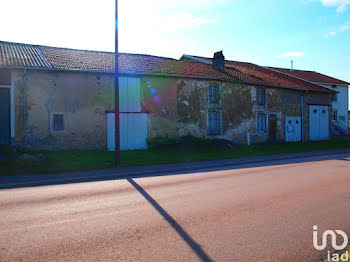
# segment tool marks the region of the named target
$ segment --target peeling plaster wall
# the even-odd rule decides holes
[[[268,125],[266,133],[256,133],[257,112],[262,112],[266,114],[267,120],[271,114],[276,116],[277,129],[276,136],[277,141],[285,141],[285,116],[301,116],[300,96],[304,95],[304,119],[303,140],[307,141],[309,137],[309,105],[314,104],[329,106],[331,115],[331,94],[299,91],[277,88],[266,88],[266,106],[257,106],[257,89],[262,87],[234,83],[215,81],[186,79],[152,76],[142,76],[141,81],[141,111],[147,113],[148,119],[148,139],[157,136],[167,136],[173,138],[190,134],[202,138],[223,138],[238,143],[246,143],[247,133],[250,133],[252,143],[268,141]],[[114,80],[112,74],[76,72],[42,71],[28,69],[26,86],[27,90],[27,141],[29,150],[103,149],[107,148],[107,120],[106,111],[114,110]],[[12,70],[12,74],[15,94],[15,144],[19,147],[23,147],[23,70]],[[222,131],[220,135],[212,136],[207,134],[207,112],[212,109],[217,109],[221,111],[222,121]],[[208,99],[208,91],[211,83],[218,84],[220,91],[220,101],[216,104],[209,104]],[[55,113],[64,115],[65,131],[53,131],[53,117]]]
[[[269,141],[269,116],[276,117],[276,141],[285,141],[285,116],[301,116],[301,96],[304,96],[303,110],[304,116],[303,141],[309,140],[309,129],[308,106],[312,104],[326,105],[330,105],[331,101],[331,95],[324,93],[320,93],[300,91],[296,90],[277,88],[261,87],[236,83],[202,81],[190,80],[178,80],[178,121],[177,125],[178,129],[178,135],[183,136],[189,134],[199,137],[212,139],[213,138],[221,138],[229,140],[235,143],[245,143],[249,132],[252,143],[259,143]],[[217,109],[221,111],[222,115],[222,132],[218,135],[208,135],[207,130],[207,112],[211,109]],[[220,100],[218,104],[210,104],[208,101],[208,91],[211,83],[218,84],[220,91]],[[267,121],[267,129],[265,133],[258,133],[256,128],[257,116],[258,112],[265,113]],[[266,93],[266,104],[260,107],[257,102],[257,89],[264,88]]]
[[[27,79],[26,83],[27,95],[27,145],[29,150],[95,149],[105,149],[107,143],[106,139],[107,129],[105,110],[111,110],[114,108],[113,91],[113,76],[110,74],[101,74],[70,72],[55,72],[27,70]],[[19,145],[23,146],[23,71],[17,69],[14,73],[15,78],[14,82],[16,93],[16,137]],[[64,131],[53,131],[53,114],[64,114]]]
[[[142,111],[148,113],[148,137],[151,138],[158,136],[174,138],[177,137],[177,102],[176,98],[177,94],[177,90],[176,79],[172,78],[158,77],[142,77],[141,82],[141,105]]]
[[[246,132],[255,133],[255,110],[254,105],[256,98],[256,92],[255,88],[234,83],[207,81],[185,80],[178,80],[178,87],[179,91],[178,102],[178,128],[179,136],[190,134],[198,137],[207,138],[223,138],[238,143],[245,143]],[[214,109],[221,110],[222,120],[222,134],[213,136],[207,134],[207,111]],[[216,104],[210,104],[208,101],[208,91],[211,83],[219,85],[220,95],[220,101]]]

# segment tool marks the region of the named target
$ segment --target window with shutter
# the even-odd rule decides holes
[[[215,135],[220,133],[221,129],[221,112],[219,111],[209,111],[207,117],[208,122],[207,123],[208,134],[211,135]]]
[[[257,132],[261,133],[265,133],[266,131],[266,115],[263,113],[258,113],[257,118]]]
[[[266,96],[265,89],[258,89],[257,92],[257,97],[258,105],[260,106],[264,106],[266,103]]]

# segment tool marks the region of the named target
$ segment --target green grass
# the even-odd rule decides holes
[[[328,141],[299,143],[271,144],[260,144],[249,146],[244,145],[236,149],[224,150],[206,141],[198,141],[187,144],[170,145],[165,148],[154,150],[143,150],[127,151],[121,152],[121,167],[158,164],[185,162],[243,157],[268,155],[309,151],[345,148],[350,148],[350,141],[342,140],[332,140]],[[42,158],[38,160],[24,160],[14,159],[4,162],[0,162],[0,175],[33,174],[54,173],[103,169],[114,167],[114,152],[102,151],[43,151],[41,152],[26,152],[34,155],[43,154]]]

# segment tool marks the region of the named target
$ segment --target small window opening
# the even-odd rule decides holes
[[[54,114],[53,117],[53,130],[56,131],[64,131],[64,121],[63,114]]]

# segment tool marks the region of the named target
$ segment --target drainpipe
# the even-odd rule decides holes
[[[24,129],[24,150],[28,149],[27,148],[27,131],[26,133],[27,125],[27,118],[26,101],[26,75],[27,71],[25,67],[24,71],[23,80],[23,100],[24,112],[23,110],[24,115],[23,119]]]
[[[301,141],[304,142],[303,135],[303,121],[304,123],[303,114],[303,110],[304,112],[303,107],[304,94],[302,94],[300,98],[301,108]]]

